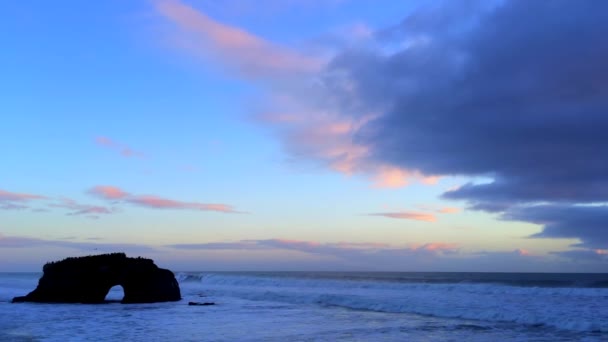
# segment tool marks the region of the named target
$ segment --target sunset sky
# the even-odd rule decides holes
[[[0,116],[0,271],[38,271],[45,262],[69,256],[119,251],[153,258],[159,265],[177,270],[294,270],[608,272],[608,26],[606,1],[540,1],[204,0],[24,1],[0,1]]]

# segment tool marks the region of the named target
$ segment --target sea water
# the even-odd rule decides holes
[[[33,273],[0,273],[0,341],[532,341],[608,341],[608,274],[432,273],[268,272],[259,273],[179,272],[175,274],[180,283],[183,301],[149,304],[119,304],[123,294],[121,287],[114,287],[107,296],[108,304],[62,304],[10,303],[12,297],[25,294],[34,289],[41,274]],[[217,303],[213,306],[188,306],[189,301]]]

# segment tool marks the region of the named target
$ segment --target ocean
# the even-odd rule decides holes
[[[176,272],[183,295],[183,301],[151,304],[120,304],[122,288],[114,286],[107,297],[108,304],[60,304],[10,303],[12,297],[25,294],[34,289],[41,273],[0,273],[0,341],[495,341],[608,341],[608,274],[531,274],[509,273],[368,273],[346,272]],[[189,301],[214,302],[215,306],[188,306]]]

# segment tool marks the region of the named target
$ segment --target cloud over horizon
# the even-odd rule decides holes
[[[11,236],[0,233],[0,248],[27,248],[45,246],[69,248],[79,250],[90,253],[104,253],[120,251],[128,251],[133,253],[152,252],[158,251],[157,249],[151,246],[125,243],[114,243],[92,242],[74,241],[62,239],[48,239],[36,238],[25,236]]]
[[[465,251],[458,245],[452,243],[438,242],[400,246],[384,243],[362,242],[347,242],[325,243],[301,240],[277,239],[244,240],[229,242],[186,243],[161,246],[144,244],[91,242],[100,238],[89,238],[84,241],[71,237],[56,239],[48,239],[14,235],[6,235],[0,232],[0,249],[22,249],[44,247],[66,248],[87,254],[96,253],[107,253],[121,251],[133,254],[148,253],[167,259],[176,250],[210,252],[216,251],[220,254],[204,254],[213,260],[220,262],[226,262],[222,257],[224,251],[239,251],[240,258],[231,257],[230,262],[223,265],[238,269],[242,265],[248,265],[250,253],[262,253],[267,259],[259,259],[271,263],[275,262],[276,255],[268,252],[286,253],[281,265],[290,268],[290,259],[296,270],[303,265],[296,259],[291,260],[292,252],[321,257],[312,259],[306,268],[325,269],[329,266],[359,270],[381,270],[402,271],[406,270],[431,271],[514,271],[562,270],[575,271],[583,264],[598,271],[606,271],[606,261],[608,257],[608,250],[595,250],[579,249],[552,252],[543,256],[534,254],[522,249],[517,249],[510,251]],[[200,262],[199,257],[189,253],[191,263]]]
[[[279,239],[264,239],[262,240],[246,240],[226,242],[189,243],[166,245],[165,247],[182,250],[197,251],[238,251],[245,255],[249,252],[280,251],[291,251],[327,257],[326,263],[330,262],[340,268],[347,265],[335,261],[340,260],[357,269],[365,270],[418,271],[480,271],[491,272],[502,271],[506,272],[550,270],[555,272],[562,271],[574,272],[583,264],[598,271],[607,271],[605,261],[608,256],[608,250],[598,250],[591,252],[583,249],[551,252],[547,255],[538,255],[523,249],[517,249],[505,251],[467,251],[457,244],[442,242],[435,242],[423,244],[412,244],[401,246],[384,243],[351,243],[347,242],[323,243],[314,241]]]
[[[382,267],[382,263],[389,261],[393,263],[401,258],[427,262],[448,255],[458,253],[459,246],[455,244],[438,242],[402,247],[379,243],[349,243],[345,242],[335,243],[323,243],[312,241],[281,239],[267,239],[265,240],[243,240],[235,242],[172,244],[164,247],[189,250],[280,250],[293,251],[328,256],[363,265]]]

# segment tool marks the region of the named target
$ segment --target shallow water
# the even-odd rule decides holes
[[[514,286],[522,275],[502,273],[498,276],[473,274],[409,273],[210,273],[177,273],[184,299],[179,302],[125,305],[114,302],[96,305],[8,303],[13,296],[23,295],[36,287],[39,274],[0,274],[0,341],[89,341],[112,340],[147,341],[394,341],[570,341],[574,340],[593,341],[608,340],[608,288],[602,286],[602,276],[554,275],[561,280],[557,287],[553,280],[543,283],[548,275],[530,276],[524,283]],[[114,287],[106,299],[118,300],[122,297],[121,287]],[[187,306],[188,301],[215,302],[216,306]]]

